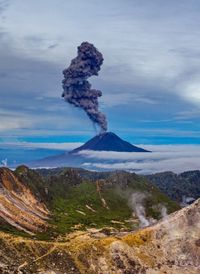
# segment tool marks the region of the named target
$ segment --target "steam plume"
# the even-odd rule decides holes
[[[92,121],[94,123],[99,125],[101,129],[101,133],[107,130],[107,121],[105,115],[99,111],[98,106],[98,97],[102,96],[102,92],[100,90],[92,89],[91,85],[87,79],[93,75],[97,75],[103,62],[103,57],[101,53],[94,47],[94,45],[87,42],[83,42],[78,48],[78,53],[77,57],[72,60],[69,67],[63,71],[64,76],[63,85],[63,92],[62,97],[64,97],[65,101],[75,106],[84,110]]]
[[[146,197],[147,196],[143,193],[137,192],[133,193],[132,192],[131,198],[130,196],[129,203],[130,205],[134,211],[134,212],[138,218],[140,222],[140,227],[145,227],[149,225],[150,225],[150,221],[146,218],[145,208],[143,204]]]
[[[161,209],[161,215],[162,219],[166,219],[167,215],[168,216],[167,212],[167,208],[164,206],[162,206]]]

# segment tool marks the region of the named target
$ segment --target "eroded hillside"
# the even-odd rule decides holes
[[[180,210],[178,205],[161,192],[143,177],[125,172],[116,172],[99,174],[77,169],[66,168],[57,170],[42,170],[41,174],[24,166],[20,166],[14,172],[6,168],[0,168],[0,212],[1,216],[0,229],[0,273],[12,273],[69,274],[76,273],[91,274],[95,273],[104,274],[133,274],[137,273],[148,274],[199,273],[200,257],[200,200],[190,206]],[[23,236],[17,235],[23,230]]]
[[[47,208],[44,203],[40,202],[34,194],[30,190],[27,186],[22,183],[12,171],[6,168],[0,168],[0,215],[1,219],[0,223],[3,225],[7,223],[12,226],[19,230],[23,230],[29,234],[31,234],[47,229],[47,221],[49,212]]]
[[[84,230],[90,228],[95,228],[112,227],[117,230],[124,231],[136,229],[142,225],[147,225],[160,219],[163,217],[162,210],[164,207],[169,214],[180,207],[141,176],[124,172],[102,173],[97,173],[76,169],[67,168],[59,170],[49,170],[47,176],[41,176],[39,173],[24,166],[20,166],[14,172],[5,168],[1,168],[1,183],[2,187],[1,198],[1,206],[2,206],[0,227],[4,231],[12,231],[11,227],[23,230],[30,233],[36,233],[36,237],[40,239],[51,239],[69,232],[75,231],[78,229]],[[6,227],[5,223],[9,223],[10,227]]]
[[[170,215],[160,222],[152,226],[132,232],[126,233],[114,233],[108,237],[102,230],[92,229],[83,232],[79,231],[68,234],[59,243],[59,239],[53,242],[32,240],[14,236],[4,233],[0,233],[0,243],[1,247],[0,262],[0,270],[4,273],[58,273],[62,274],[83,273],[120,274],[124,273],[161,274],[198,274],[200,270],[200,200],[197,200],[194,204]]]
[[[147,225],[156,221],[163,217],[163,208],[169,213],[179,209],[179,205],[172,201],[144,178],[135,174],[131,174],[126,172],[100,173],[95,173],[79,169],[65,168],[53,170],[42,170],[40,174],[46,174],[46,176],[42,176],[36,171],[29,169],[25,166],[21,166],[16,169],[14,173],[18,180],[31,191],[38,200],[46,204],[50,212],[50,218],[48,224],[48,233],[37,233],[36,237],[40,239],[51,239],[61,235],[78,230],[84,230],[90,228],[97,228],[111,227],[119,231],[124,231],[136,229],[140,226]]]

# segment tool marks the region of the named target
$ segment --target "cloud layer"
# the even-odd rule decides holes
[[[164,145],[158,146],[148,145],[144,146],[140,145],[147,149],[152,151],[152,153],[134,153],[112,152],[88,151],[83,151],[79,154],[87,159],[83,165],[85,168],[96,169],[94,168],[108,170],[112,169],[116,169],[133,171],[140,174],[146,174],[167,171],[172,171],[178,173],[189,170],[196,170],[200,169],[200,146],[190,145],[177,145],[179,146],[171,145]]]

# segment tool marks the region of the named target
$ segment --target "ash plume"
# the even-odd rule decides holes
[[[77,57],[72,60],[69,67],[63,71],[64,78],[62,82],[63,86],[63,91],[62,96],[65,100],[67,102],[75,106],[84,110],[93,123],[99,125],[101,132],[105,132],[107,129],[107,122],[106,117],[103,113],[99,111],[98,97],[102,97],[102,93],[100,90],[92,89],[91,85],[87,79],[93,75],[97,75],[103,62],[103,57],[101,53],[94,47],[94,45],[87,42],[83,42],[78,48],[78,52]]]

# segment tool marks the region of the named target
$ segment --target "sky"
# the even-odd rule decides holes
[[[104,56],[104,62],[98,77],[91,78],[93,87],[102,91],[103,95],[100,100],[100,110],[105,113],[108,119],[109,131],[113,131],[121,137],[135,144],[150,144],[154,145],[169,144],[200,144],[200,46],[200,16],[200,0],[167,1],[159,0],[86,0],[41,0],[0,0],[0,144],[15,143],[64,143],[83,142],[92,137],[96,134],[95,128],[84,112],[64,102],[61,97],[62,89],[63,69],[69,66],[71,59],[76,56],[77,48],[84,40],[94,44]]]

